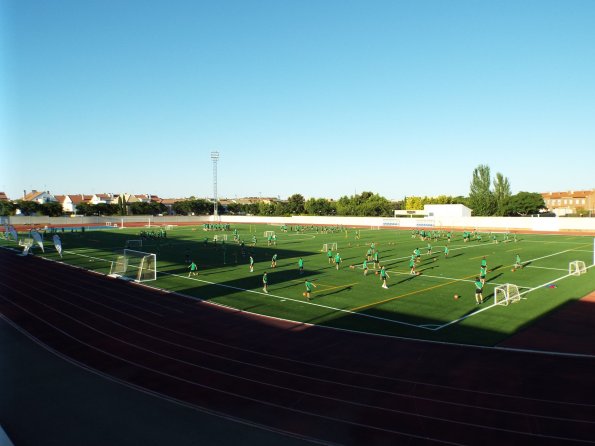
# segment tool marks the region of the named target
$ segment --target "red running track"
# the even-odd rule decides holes
[[[541,354],[423,342],[346,332],[252,315],[125,282],[36,257],[22,257],[0,249],[2,284],[0,291],[0,314],[41,342],[77,362],[126,383],[209,412],[321,443],[386,445],[405,444],[523,444],[555,445],[595,443],[595,357]]]

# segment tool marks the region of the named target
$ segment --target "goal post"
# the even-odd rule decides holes
[[[213,240],[214,242],[223,241],[227,241],[228,239],[228,238],[227,234],[216,234],[215,236],[214,234]]]
[[[267,238],[270,236],[271,236],[271,237],[275,235],[275,231],[264,231],[264,237]]]
[[[142,246],[142,239],[136,239],[134,240],[126,240],[125,247],[126,248],[141,248]]]
[[[119,277],[128,280],[133,280],[139,282],[152,281],[157,279],[157,270],[156,255],[152,253],[143,252],[130,249],[125,249],[120,253],[118,253],[115,260],[111,262],[110,272],[110,276]]]
[[[507,283],[494,288],[494,304],[507,306],[510,303],[515,303],[520,301],[520,293],[517,285]]]
[[[335,242],[331,243],[327,243],[323,244],[323,246],[321,252],[328,252],[329,248],[332,251],[337,251],[338,247],[338,244]]]
[[[586,273],[587,271],[585,262],[583,261],[575,260],[577,261],[571,261],[569,264],[569,275],[572,275],[579,276]]]

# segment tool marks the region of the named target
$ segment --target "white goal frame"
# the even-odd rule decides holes
[[[109,276],[140,282],[152,281],[157,279],[157,269],[156,254],[128,249],[124,249],[111,264]]]
[[[228,235],[226,234],[216,234],[213,236],[213,240],[214,242],[221,241],[227,241],[228,239]]]
[[[142,239],[133,239],[129,240],[126,240],[125,247],[126,248],[142,248],[143,242],[142,244]]]
[[[571,261],[569,264],[569,275],[579,276],[582,274],[586,274],[587,271],[585,261],[576,260],[575,261]]]
[[[514,284],[507,283],[502,285],[494,287],[494,304],[508,306],[509,303],[514,303],[519,302],[521,298],[518,286]]]
[[[338,249],[338,243],[334,242],[330,243],[324,243],[322,248],[321,252],[328,252],[329,248],[329,244],[330,246],[331,251],[337,251]]]
[[[264,237],[267,238],[270,236],[275,236],[275,231],[264,231]]]

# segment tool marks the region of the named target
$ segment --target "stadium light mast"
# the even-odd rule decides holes
[[[217,164],[219,157],[219,152],[214,150],[211,154],[211,158],[213,162],[213,187],[214,209],[214,219],[218,219],[218,208],[217,185]]]

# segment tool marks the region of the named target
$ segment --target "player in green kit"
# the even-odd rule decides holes
[[[483,286],[484,284],[485,286],[485,280],[487,271],[487,267],[485,266],[481,266],[480,269],[480,280]]]
[[[271,268],[276,268],[277,264],[277,254],[275,253],[272,258],[271,264]]]
[[[303,270],[304,264],[303,258],[300,257],[298,261],[298,266],[299,274],[301,275],[303,274]]]
[[[304,294],[304,295],[308,301],[310,301],[312,289],[312,287],[316,288],[316,285],[307,279],[305,281],[305,285],[306,291]]]
[[[329,248],[327,251],[328,263],[331,264],[332,262],[333,257],[332,250]]]
[[[483,294],[482,296],[483,288],[483,284],[480,280],[477,276],[474,284],[475,286],[475,292],[476,304],[478,305],[482,303],[483,303]]]
[[[379,268],[380,267],[379,260],[379,254],[377,250],[374,254],[374,268],[375,270]]]
[[[254,259],[252,255],[251,254],[249,259],[250,263],[250,272],[254,272]]]
[[[189,277],[192,275],[198,275],[198,266],[192,261],[189,266],[190,271],[188,277]]]
[[[339,253],[338,252],[335,256],[335,265],[337,270],[339,270],[339,267],[341,262],[341,258]]]
[[[364,276],[367,276],[368,272],[368,267],[367,258],[364,258],[362,268],[363,268]]]
[[[514,270],[518,269],[522,269],[522,265],[520,255],[517,253],[515,257],[515,261]]]
[[[262,277],[263,287],[263,291],[266,293],[268,293],[268,276],[266,271],[265,271]]]
[[[387,282],[387,278],[389,278],[390,277],[385,269],[384,265],[383,267],[382,265],[380,272],[381,279],[383,283],[381,288],[388,289]]]
[[[449,249],[448,246],[445,246],[444,249],[444,257],[447,258],[448,258],[449,253]]]
[[[416,275],[415,266],[416,262],[416,258],[415,254],[413,254],[409,262],[410,272],[411,275]]]

